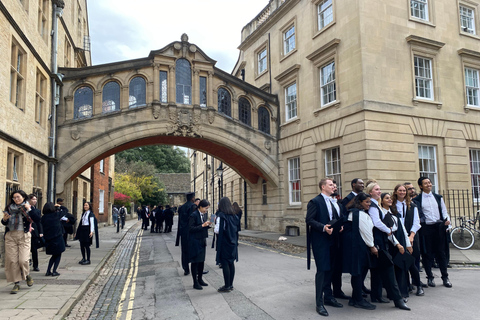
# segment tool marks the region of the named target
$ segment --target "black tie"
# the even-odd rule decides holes
[[[402,203],[403,207],[403,214],[402,218],[405,219],[406,214],[405,207],[405,203]]]

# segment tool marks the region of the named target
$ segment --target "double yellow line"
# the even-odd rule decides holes
[[[138,271],[138,264],[140,252],[140,247],[142,240],[141,236],[142,236],[144,231],[143,229],[138,233],[137,238],[138,240],[136,244],[134,253],[131,260],[129,271],[120,300],[120,302],[117,313],[116,318],[118,320],[121,318],[123,312],[124,304],[126,300],[128,289],[131,285],[130,293],[128,299],[127,311],[126,316],[126,320],[132,320],[133,305],[135,296],[136,284],[136,278]]]

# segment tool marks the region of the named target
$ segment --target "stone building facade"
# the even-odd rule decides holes
[[[160,180],[165,186],[165,187],[169,201],[168,205],[172,206],[179,206],[185,203],[185,194],[189,192],[191,187],[190,174],[188,173],[161,173],[157,175]]]
[[[1,0],[0,5],[0,60],[3,66],[0,70],[0,133],[0,203],[4,208],[12,191],[22,189],[28,194],[33,192],[38,195],[40,207],[49,200],[53,201],[58,197],[64,198],[66,206],[72,211],[81,212],[82,202],[74,199],[90,199],[91,169],[87,170],[70,181],[70,193],[56,194],[54,176],[57,159],[55,153],[55,129],[56,112],[62,80],[57,71],[58,66],[76,67],[91,65],[90,47],[88,27],[87,0],[27,0],[23,1],[13,0]]]
[[[271,0],[262,11],[242,29],[239,58],[232,74],[279,97],[279,159],[280,201],[274,204],[278,211],[277,220],[265,225],[264,206],[253,199],[262,195],[249,193],[254,203],[248,207],[250,223],[254,228],[284,230],[285,223],[300,226],[303,232],[306,207],[309,200],[319,193],[318,182],[324,176],[335,177],[344,196],[350,191],[350,181],[354,178],[376,178],[384,191],[391,191],[397,183],[417,180],[420,175],[429,175],[437,191],[459,189],[471,190],[475,199],[479,199],[480,111],[479,97],[480,47],[479,0],[373,0],[351,1],[329,0]],[[240,176],[234,174],[230,177],[224,176],[224,186],[235,185]],[[271,202],[268,188],[267,204]]]

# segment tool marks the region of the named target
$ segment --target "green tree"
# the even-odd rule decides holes
[[[129,149],[116,154],[116,159],[124,159],[129,164],[141,162],[144,162],[148,164],[154,165],[159,173],[190,173],[190,162],[184,151],[169,145],[150,145],[146,146]]]
[[[141,202],[143,199],[142,192],[139,185],[137,183],[137,178],[129,174],[115,173],[115,190],[118,192],[131,197],[132,201],[137,202]]]

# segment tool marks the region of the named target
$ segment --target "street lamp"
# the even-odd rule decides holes
[[[223,170],[224,172],[223,166],[223,162],[221,162],[219,166],[216,170],[217,174],[219,177],[218,184],[219,182],[219,198],[221,199],[223,196]]]

